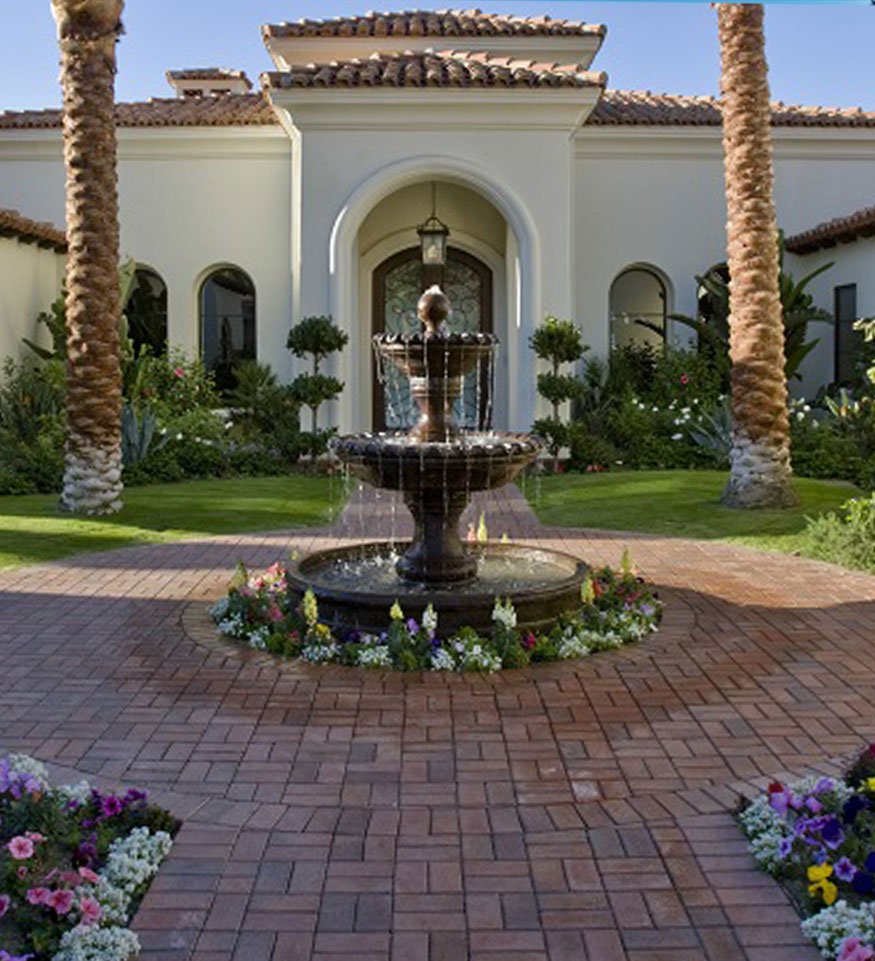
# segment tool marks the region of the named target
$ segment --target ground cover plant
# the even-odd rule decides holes
[[[863,751],[843,777],[811,777],[789,784],[775,782],[769,785],[767,791],[743,808],[738,818],[759,866],[782,883],[803,917],[802,929],[829,961],[872,961],[875,957],[875,744]]]
[[[496,598],[492,616],[493,631],[490,637],[479,636],[472,628],[463,628],[449,636],[441,635],[439,614],[430,604],[424,611],[405,611],[397,601],[387,613],[387,628],[377,636],[354,631],[339,634],[320,621],[317,598],[310,590],[301,599],[289,590],[286,567],[280,562],[263,572],[250,572],[241,566],[228,592],[210,610],[221,634],[241,640],[251,648],[312,663],[337,663],[353,667],[392,669],[406,671],[451,671],[493,673],[504,668],[521,668],[532,662],[579,658],[635,642],[657,629],[664,608],[652,588],[635,575],[625,554],[623,566],[616,572],[606,568],[593,573],[584,582],[579,610],[560,618],[550,630],[536,634],[518,629],[515,609],[509,600]]]
[[[838,510],[856,491],[852,484],[796,478],[794,485],[800,499],[799,507],[779,510],[737,511],[720,505],[719,498],[725,482],[725,474],[718,471],[618,471],[613,473],[535,477],[525,480],[524,492],[540,520],[547,525],[644,532],[653,534],[728,541],[762,549],[795,552],[805,548],[807,519]]]
[[[169,813],[149,803],[145,791],[129,790],[123,794],[103,793],[82,782],[72,786],[51,787],[45,767],[33,758],[14,754],[0,760],[0,958],[9,961],[127,961],[139,952],[139,941],[127,925],[169,849],[178,825]]]
[[[58,513],[56,494],[0,497],[0,569],[19,567],[74,555],[137,545],[166,542],[200,536],[287,529],[326,523],[344,494],[340,478],[296,474],[279,477],[195,481],[127,489],[123,510],[109,518],[74,517]]]

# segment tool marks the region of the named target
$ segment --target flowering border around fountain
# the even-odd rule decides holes
[[[166,810],[148,803],[146,792],[130,790],[120,795],[99,792],[84,781],[72,786],[51,787],[45,766],[26,755],[12,754],[0,761],[0,961],[128,961],[140,952],[139,940],[127,925],[170,848],[178,823]]]
[[[763,794],[745,806],[738,817],[749,842],[749,848],[759,866],[782,884],[804,918],[801,928],[829,961],[875,961],[875,745],[870,745],[853,763],[843,777],[809,777],[790,784],[773,782]]]
[[[339,663],[346,666],[394,670],[495,673],[503,668],[521,668],[533,663],[585,657],[598,651],[617,649],[656,631],[664,609],[654,590],[634,574],[626,553],[620,571],[603,568],[587,577],[582,587],[580,608],[562,617],[548,631],[535,634],[518,629],[515,609],[509,601],[497,597],[492,614],[493,632],[488,638],[467,627],[441,639],[438,612],[430,605],[414,617],[396,602],[387,613],[387,628],[377,635],[352,631],[340,637],[320,621],[317,598],[310,590],[300,602],[289,590],[286,567],[280,562],[262,572],[250,572],[241,564],[227,594],[209,609],[221,634],[237,639],[254,649],[315,664]]]

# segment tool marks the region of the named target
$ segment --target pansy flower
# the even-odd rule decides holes
[[[856,874],[857,870],[854,864],[847,857],[843,857],[836,862],[834,867],[835,871],[835,876],[840,880],[846,882],[851,882]]]

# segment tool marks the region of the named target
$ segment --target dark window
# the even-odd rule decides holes
[[[848,284],[834,287],[835,357],[835,381],[839,384],[852,384],[857,378],[857,368],[862,352],[864,339],[862,332],[854,330],[853,325],[858,318],[857,311],[857,284]]]
[[[166,284],[157,272],[148,267],[137,267],[135,274],[135,283],[125,310],[128,326],[128,333],[137,353],[145,346],[156,356],[164,355],[167,350],[167,337],[168,297]]]
[[[201,347],[204,366],[215,374],[216,384],[220,391],[231,390],[237,384],[232,370],[242,360],[256,360],[256,300],[254,284],[246,273],[236,268],[223,268],[212,272],[202,284],[200,296],[201,331]]]

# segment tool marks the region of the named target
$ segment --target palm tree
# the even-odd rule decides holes
[[[67,370],[67,431],[62,508],[92,514],[112,513],[121,507],[121,378],[119,348],[120,295],[119,290],[119,242],[114,101],[115,45],[122,28],[123,0],[52,0],[61,53],[64,124],[63,128],[66,171],[68,257],[66,278]]]
[[[769,96],[761,4],[733,3],[717,5],[722,67],[721,77],[727,222],[728,264],[730,279],[730,357],[732,365],[732,409],[734,426],[730,477],[722,499],[731,507],[785,507],[797,502],[791,483],[789,422],[784,364],[784,334],[779,285],[778,234],[772,194],[773,179]]]

